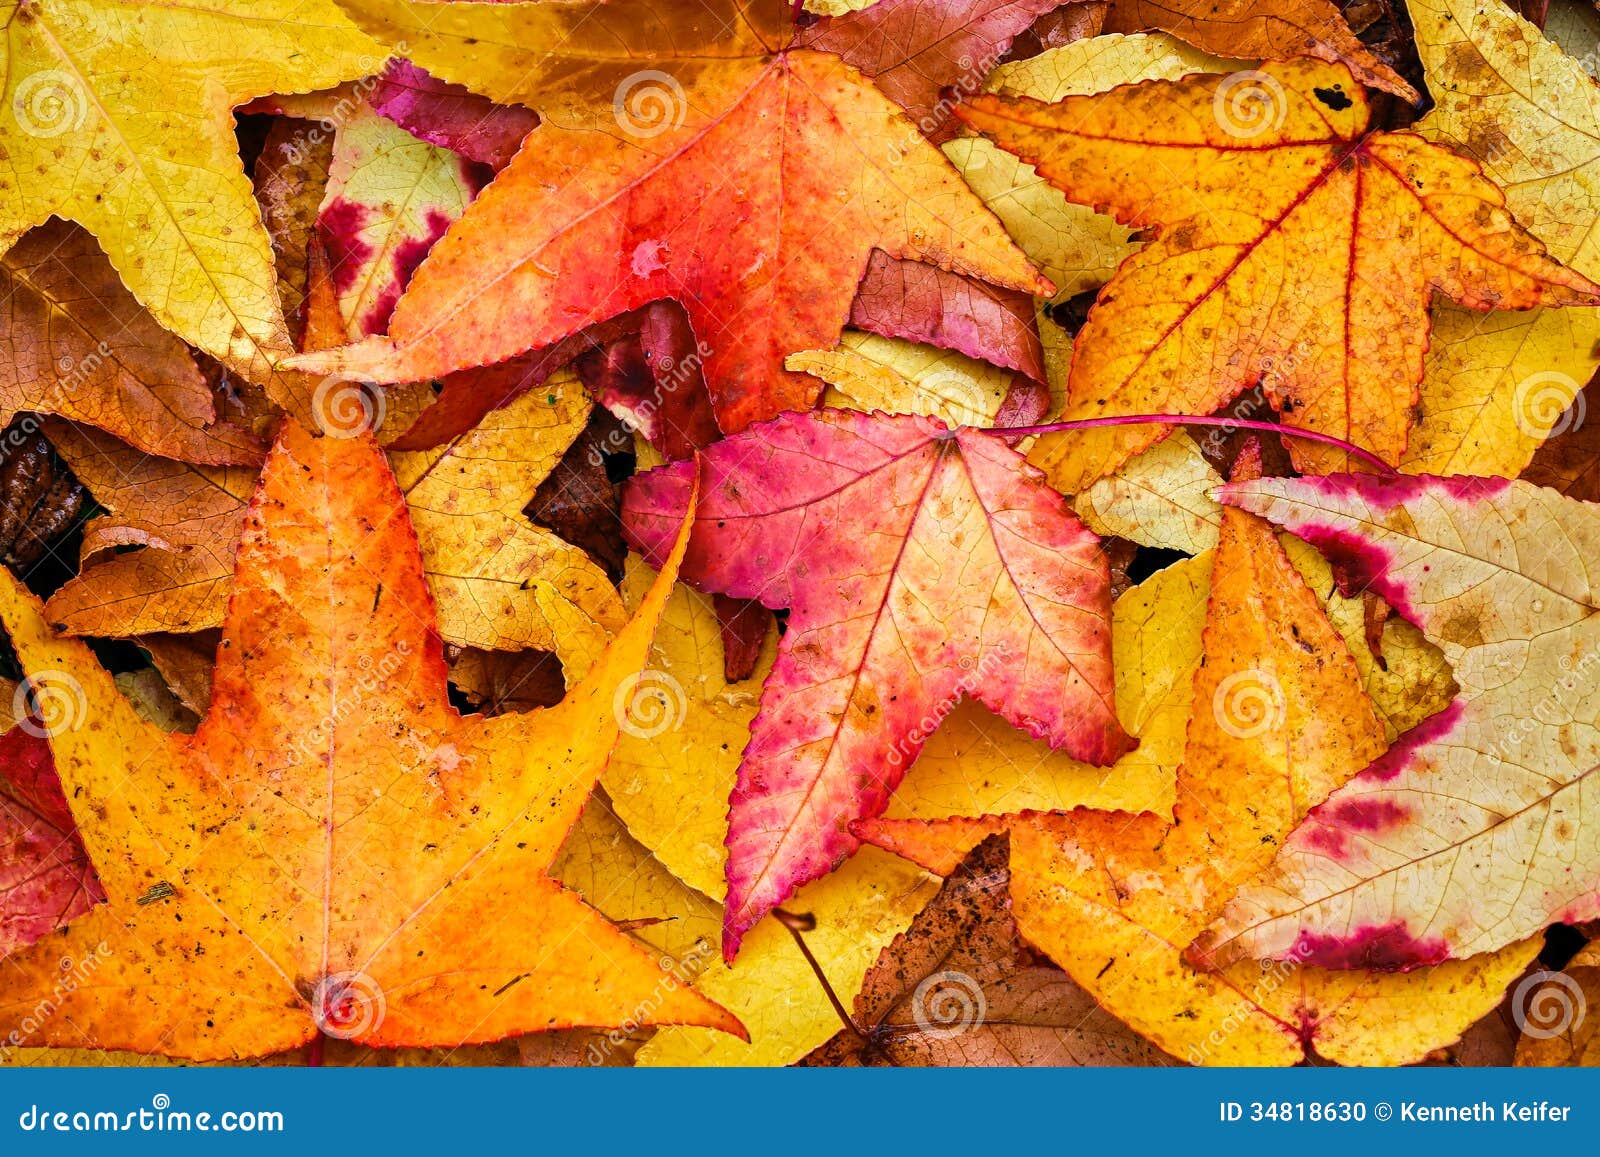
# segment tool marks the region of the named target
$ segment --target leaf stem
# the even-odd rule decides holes
[[[808,913],[792,913],[780,908],[773,908],[772,913],[790,933],[817,979],[834,1010],[846,1028],[864,1041],[870,1041],[870,1036],[853,1018],[834,990],[820,964],[807,945],[803,933],[815,929],[816,923],[814,916]]]
[[[1127,425],[1152,424],[1205,426],[1262,431],[1311,441],[1334,447],[1388,475],[1397,474],[1396,469],[1373,453],[1339,438],[1317,431],[1286,426],[1268,421],[1213,416],[1145,414],[1141,415],[1120,415],[1017,427],[982,427],[982,432],[1006,436],[1035,435]]]

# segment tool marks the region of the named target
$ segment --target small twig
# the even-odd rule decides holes
[[[790,933],[818,980],[828,1000],[846,1028],[866,1042],[870,1041],[870,1036],[854,1019],[838,997],[817,960],[807,945],[802,933],[814,930],[816,926],[815,917],[809,913],[792,913],[775,907],[771,912]]]

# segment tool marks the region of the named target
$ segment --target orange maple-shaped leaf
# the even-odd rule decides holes
[[[1136,414],[1207,414],[1256,382],[1286,423],[1335,435],[1398,463],[1412,423],[1429,335],[1429,304],[1435,292],[1479,310],[1600,303],[1600,286],[1562,267],[1508,213],[1503,196],[1475,163],[1413,134],[1369,131],[1369,101],[1344,66],[1304,59],[1248,72],[1151,82],[1055,103],[982,95],[957,110],[963,119],[1024,159],[1072,200],[1106,209],[1130,226],[1153,230],[1153,238],[1107,283],[1075,343],[1066,420]],[[1035,456],[1062,489],[1076,493],[1163,435],[1165,427],[1140,425],[1073,433],[1043,443]],[[1295,445],[1296,462],[1304,468],[1358,468],[1337,451]]]
[[[338,351],[302,355],[296,366],[383,382],[422,380],[553,344],[583,328],[658,299],[676,298],[684,307],[706,352],[702,367],[720,424],[728,432],[816,401],[818,379],[784,369],[786,354],[836,345],[873,248],[1022,291],[1049,290],[989,211],[897,106],[854,69],[833,55],[788,47],[784,0],[683,4],[683,23],[636,0],[595,5],[434,5],[443,28],[407,41],[420,64],[493,97],[535,103],[544,118],[517,155],[428,254],[392,314],[388,334]],[[526,78],[548,75],[553,86],[578,89],[567,106],[548,109],[526,90]],[[546,24],[589,8],[598,22],[572,42]],[[432,10],[413,3],[394,10],[395,22]],[[595,91],[604,91],[604,125],[595,122]],[[691,37],[716,31],[697,58]],[[453,37],[454,67],[435,42]],[[382,36],[401,35],[399,23],[376,26]],[[643,41],[639,29],[662,29]]]
[[[799,885],[824,875],[858,847],[849,823],[878,814],[938,724],[965,696],[979,700],[1014,724],[1085,761],[1108,764],[1132,746],[1112,709],[1109,567],[1099,541],[1024,461],[999,438],[921,417],[829,411],[785,416],[713,445],[701,454],[707,482],[683,576],[703,589],[791,611],[740,766],[729,814],[725,950],[731,959],[744,932]],[[666,557],[695,486],[695,464],[685,462],[659,468],[630,485],[623,508],[624,530],[652,561]]]
[[[53,637],[34,598],[7,576],[0,580],[0,615],[34,684],[74,688],[83,710],[55,726],[51,742],[66,797],[109,901],[0,965],[0,1038],[14,1031],[30,1044],[128,1049],[201,1059],[259,1055],[303,1044],[320,1031],[372,1045],[452,1045],[565,1026],[652,1022],[707,1025],[740,1032],[736,1019],[664,974],[654,956],[545,875],[619,733],[615,700],[642,665],[683,546],[673,553],[637,615],[561,705],[527,715],[462,718],[448,702],[442,649],[417,544],[395,483],[371,438],[314,438],[292,422],[280,434],[249,512],[209,710],[194,736],[168,735],[140,720],[81,642]]]

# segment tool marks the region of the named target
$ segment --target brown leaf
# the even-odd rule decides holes
[[[1600,403],[1600,377],[1591,380],[1553,427],[1554,435],[1540,444],[1522,477],[1538,485],[1551,487],[1572,498],[1584,501],[1600,501],[1600,414],[1592,421],[1588,420],[1592,407]]]
[[[1,331],[5,356],[0,372],[0,419],[22,410],[54,414],[106,429],[148,453],[206,463],[259,462],[265,449],[252,436],[225,424],[217,424],[211,392],[184,343],[164,330],[128,291],[92,236],[75,224],[55,219],[25,235],[0,258],[0,298],[5,301]]]
[[[314,123],[294,118],[274,118],[252,173],[255,193],[274,253],[279,295],[292,338],[298,345],[304,329],[303,309],[307,282],[308,244],[325,191],[332,155],[332,135]]]
[[[13,420],[0,437],[0,562],[22,571],[40,560],[54,542],[75,528],[89,494],[59,458],[33,418],[23,417]]]
[[[1060,970],[1040,963],[1019,939],[1010,910],[1008,836],[990,836],[970,853],[907,930],[886,947],[866,976],[854,1003],[854,1028],[846,1028],[800,1063],[809,1066],[911,1066],[1170,1065],[1172,1060],[1097,1006],[1092,998]]]
[[[606,411],[597,407],[583,433],[575,440],[523,510],[529,519],[585,551],[604,568],[615,583],[620,580],[628,549],[622,539],[617,497],[604,465],[604,452],[616,449],[619,422]]]

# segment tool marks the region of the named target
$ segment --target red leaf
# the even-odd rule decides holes
[[[456,151],[467,158],[500,169],[515,155],[524,137],[538,125],[537,114],[519,106],[498,104],[459,85],[439,80],[409,61],[392,59],[368,98],[373,109],[422,141]]]
[[[852,821],[878,815],[936,724],[964,697],[973,696],[1014,724],[1083,760],[1108,764],[1133,745],[1112,712],[1109,570],[1097,538],[1078,523],[1059,494],[999,438],[968,429],[954,433],[928,418],[827,411],[786,415],[714,445],[701,456],[704,494],[682,574],[697,587],[791,611],[731,799],[725,951],[731,958],[743,933],[799,885],[829,872],[859,845],[847,829]],[[624,529],[651,560],[663,558],[694,481],[693,463],[676,463],[635,479],[624,498]]]
[[[1037,18],[1059,6],[1061,0],[881,0],[870,7],[821,21],[799,34],[795,45],[835,53],[876,80],[880,90],[905,108],[924,133],[937,143],[953,137],[959,124],[951,112],[954,103],[976,91],[1005,54],[1013,37],[1026,30]]]
[[[18,725],[0,737],[0,957],[29,945],[82,914],[105,898],[79,839],[55,771],[47,740]]]
[[[897,260],[880,251],[874,251],[852,306],[849,323],[854,328],[952,350],[995,365],[1019,371],[1038,383],[1046,380],[1032,297],[916,262]]]

